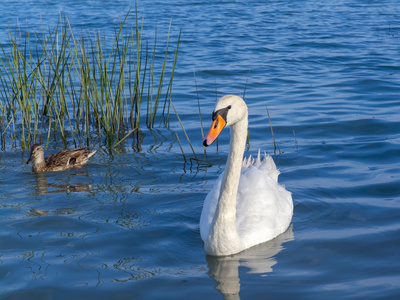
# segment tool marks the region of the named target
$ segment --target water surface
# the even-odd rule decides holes
[[[272,155],[281,172],[280,181],[292,193],[295,207],[292,225],[286,233],[273,240],[232,257],[214,258],[205,255],[198,226],[203,201],[218,175],[223,171],[228,148],[228,131],[220,137],[218,151],[214,145],[207,149],[207,159],[213,166],[185,164],[174,136],[175,131],[185,141],[178,120],[172,119],[170,129],[161,127],[152,132],[146,131],[141,151],[135,153],[129,145],[112,155],[102,146],[86,167],[65,172],[36,175],[24,164],[29,154],[19,147],[8,146],[0,154],[0,286],[2,299],[88,299],[228,299],[232,298],[251,299],[398,299],[400,292],[400,40],[400,6],[393,0],[377,2],[351,0],[347,1],[217,1],[210,4],[206,1],[138,1],[138,16],[144,18],[145,33],[151,40],[156,25],[161,46],[164,41],[172,17],[171,41],[175,41],[182,28],[182,37],[173,89],[173,100],[197,153],[202,157],[201,133],[197,105],[197,86],[202,110],[204,126],[208,128],[215,98],[228,93],[244,95],[249,107],[250,148],[245,155],[256,154],[259,148]],[[72,1],[68,5],[52,1],[26,1],[26,6],[8,0],[1,2],[0,43],[7,43],[7,27],[18,24],[25,30],[39,30],[42,23],[53,28],[61,14],[68,17],[75,30],[98,30],[105,35],[112,35],[119,21],[134,4],[128,1]],[[266,111],[268,107],[278,148],[275,154]],[[53,154],[63,144],[52,142],[48,151]],[[190,153],[189,143],[183,142],[185,152]]]

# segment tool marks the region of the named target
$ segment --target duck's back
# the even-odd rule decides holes
[[[85,164],[89,159],[97,150],[90,150],[87,148],[77,148],[75,149],[63,150],[59,152],[49,156],[45,158],[46,165],[49,170],[55,171],[64,170],[75,166],[79,166]]]

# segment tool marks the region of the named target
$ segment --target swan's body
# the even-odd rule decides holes
[[[202,143],[207,146],[212,143],[225,126],[231,125],[231,137],[230,148],[225,171],[219,178],[205,200],[200,221],[200,233],[205,245],[205,250],[208,254],[218,256],[235,254],[243,250],[271,239],[286,231],[290,224],[293,212],[293,204],[291,194],[276,182],[279,174],[271,157],[266,156],[261,160],[260,153],[256,159],[243,159],[247,133],[248,119],[247,107],[244,101],[239,97],[230,95],[220,98],[213,113],[213,122],[210,131]]]

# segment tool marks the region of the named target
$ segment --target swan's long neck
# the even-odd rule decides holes
[[[236,201],[244,151],[246,142],[248,121],[246,113],[245,118],[231,126],[230,135],[231,135],[230,144],[230,148],[220,192],[218,203],[205,246],[207,249],[207,253],[217,255],[227,255],[237,253],[237,249],[241,248],[241,242],[237,231],[236,222]]]

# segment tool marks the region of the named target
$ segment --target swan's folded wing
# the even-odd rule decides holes
[[[293,209],[291,194],[287,191],[275,181],[275,176],[271,176],[271,171],[274,175],[277,171],[276,169],[268,170],[254,166],[242,170],[238,191],[237,206],[237,225],[238,233],[247,248],[271,239],[284,232],[288,227],[291,220]]]

